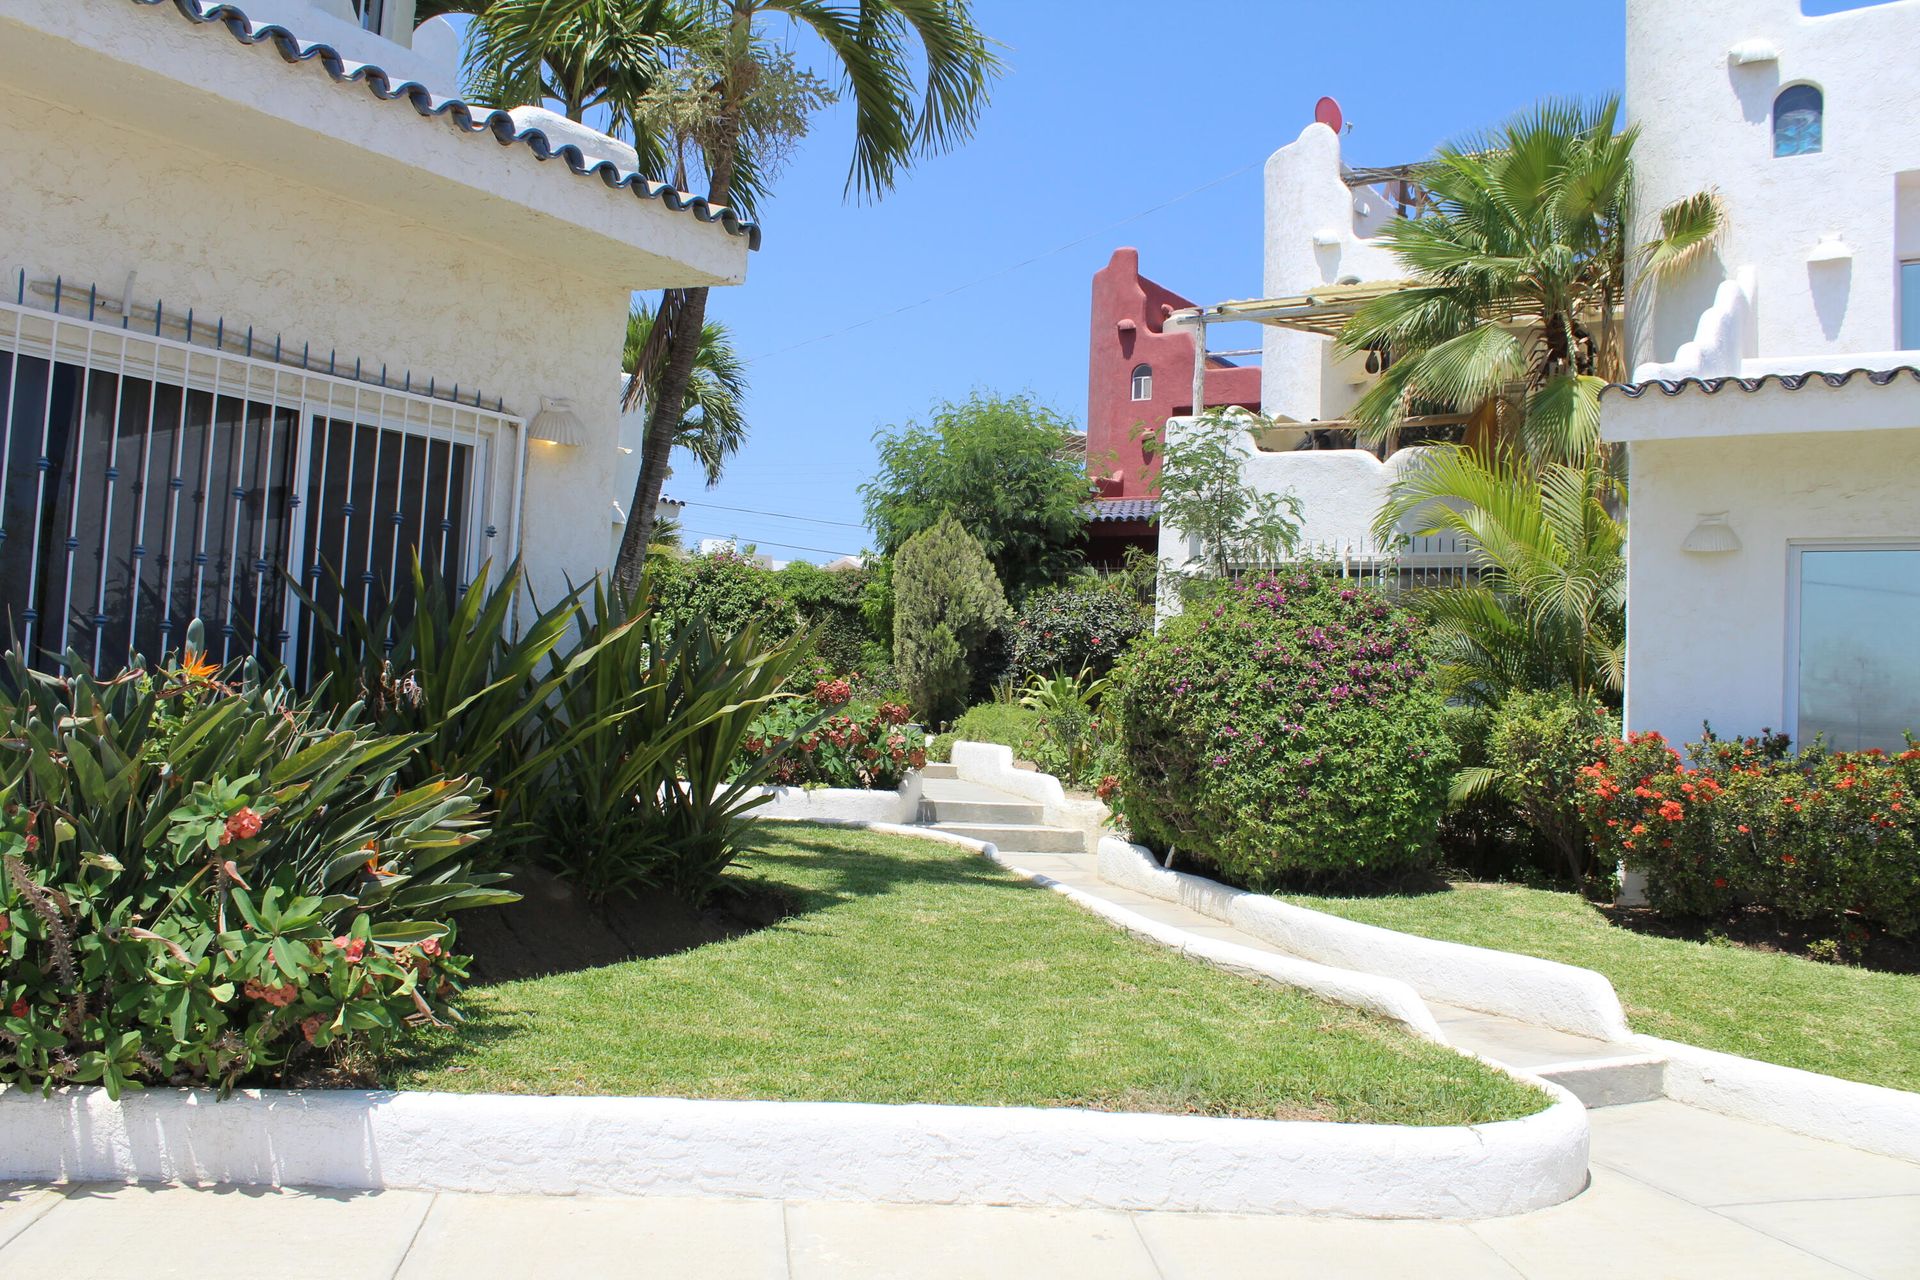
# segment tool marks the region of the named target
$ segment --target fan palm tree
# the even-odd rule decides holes
[[[743,407],[748,388],[744,365],[733,343],[730,331],[722,322],[709,320],[703,326],[700,345],[687,389],[685,407],[674,444],[692,454],[702,466],[708,487],[718,484],[727,459],[741,448],[748,432]],[[622,366],[629,379],[638,372],[654,326],[654,311],[644,303],[635,303],[629,314]],[[655,396],[643,390],[641,396],[649,403]]]
[[[1443,147],[1416,175],[1432,198],[1432,213],[1393,221],[1381,236],[1415,284],[1363,305],[1338,339],[1342,351],[1385,354],[1386,370],[1351,413],[1361,438],[1370,447],[1390,446],[1402,421],[1415,412],[1478,413],[1496,438],[1516,440],[1533,461],[1581,464],[1598,445],[1599,391],[1626,373],[1618,315],[1630,285],[1670,275],[1712,248],[1724,220],[1720,201],[1711,193],[1698,193],[1658,211],[1655,234],[1630,263],[1627,244],[1636,127],[1617,132],[1619,102],[1611,98],[1595,106],[1547,101],[1482,137]]]
[[[1454,533],[1469,545],[1481,575],[1474,584],[1425,590],[1419,599],[1439,656],[1435,670],[1448,694],[1474,704],[1493,706],[1518,689],[1564,688],[1617,705],[1624,679],[1625,527],[1609,508],[1610,477],[1597,453],[1579,464],[1553,462],[1537,468],[1506,450],[1491,458],[1462,448],[1437,449],[1396,485],[1380,519],[1384,526],[1413,520],[1421,534]]]
[[[798,129],[819,97],[792,93],[791,58],[772,37],[779,24],[803,30],[823,46],[852,99],[854,132],[847,192],[874,199],[892,188],[916,159],[948,150],[970,136],[984,107],[999,61],[974,22],[970,0],[490,0],[475,22],[492,33],[475,37],[469,77],[485,86],[506,86],[523,97],[547,89],[539,68],[579,68],[572,77],[585,85],[601,79],[583,68],[599,51],[583,34],[609,22],[626,34],[643,30],[665,45],[657,67],[696,71],[697,121],[678,114],[657,142],[672,159],[675,185],[692,186],[695,171],[704,172],[709,204],[736,206],[767,173],[755,163]],[[705,328],[707,289],[667,290],[637,364],[646,375],[629,380],[628,410],[647,400],[648,422],[637,489],[613,577],[615,592],[629,595],[640,579],[662,480],[679,431]],[[645,125],[644,100],[669,77],[656,73],[646,88],[625,80],[597,100],[613,121],[637,130]]]

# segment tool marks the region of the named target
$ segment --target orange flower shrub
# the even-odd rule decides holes
[[[1841,753],[1816,745],[1794,754],[1782,735],[1724,741],[1708,735],[1682,755],[1656,733],[1595,742],[1597,759],[1579,770],[1580,807],[1601,858],[1622,859],[1647,874],[1649,898],[1655,909],[1678,916],[1715,916],[1745,905],[1761,905],[1793,920],[1850,928],[1872,927],[1903,937],[1920,931],[1920,815],[1913,800],[1920,787],[1920,751]]]

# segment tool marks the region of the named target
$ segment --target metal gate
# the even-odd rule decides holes
[[[373,616],[404,594],[416,552],[429,572],[464,585],[490,556],[516,554],[523,439],[520,420],[480,401],[372,373],[270,344],[155,307],[139,308],[53,283],[29,286],[22,274],[13,301],[0,302],[0,599],[9,633],[37,666],[65,669],[70,651],[95,669],[114,670],[136,655],[155,657],[180,645],[190,620],[202,619],[211,655],[225,661],[251,651],[303,668],[312,631],[291,584],[297,579],[328,613],[347,606]]]

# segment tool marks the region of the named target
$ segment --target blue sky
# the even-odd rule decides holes
[[[703,490],[695,467],[680,465],[668,491],[688,501],[689,542],[704,534],[738,537],[779,558],[826,559],[867,545],[857,488],[873,471],[872,433],[974,389],[1028,390],[1080,420],[1085,414],[1089,279],[1119,244],[1138,246],[1146,274],[1200,302],[1259,295],[1261,260],[1260,164],[1311,120],[1316,98],[1330,93],[1346,108],[1349,163],[1386,164],[1418,160],[1440,141],[1490,125],[1543,96],[1618,93],[1624,71],[1621,0],[1571,0],[1525,7],[1506,0],[1373,0],[976,0],[981,26],[1003,45],[1007,69],[976,137],[959,151],[924,162],[877,205],[843,202],[849,122],[835,107],[793,157],[762,217],[765,239],[743,287],[714,292],[710,312],[730,325],[750,365],[752,437],[717,489]],[[807,517],[783,520],[722,507]]]

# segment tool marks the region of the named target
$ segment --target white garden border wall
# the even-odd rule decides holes
[[[149,1181],[529,1194],[694,1196],[1315,1214],[1367,1217],[1480,1218],[1522,1213],[1566,1200],[1585,1186],[1588,1137],[1585,1113],[1569,1094],[1533,1117],[1478,1126],[1425,1128],[1105,1113],[1062,1109],[357,1092],[243,1092],[223,1102],[202,1092],[154,1091],[111,1100],[99,1089],[83,1087],[48,1098],[0,1090],[0,1181]]]
[[[1920,1163],[1920,1094],[1848,1080],[1750,1059],[1636,1033],[1631,1040],[1638,1047],[1666,1058],[1663,1092],[1669,1098],[1742,1119],[1772,1124],[1798,1133],[1897,1158]]]
[[[906,774],[897,790],[876,790],[815,787],[763,787],[758,790],[773,799],[749,811],[747,816],[826,821],[859,821],[897,824],[913,822],[918,817],[924,784],[921,774],[917,771]]]
[[[1328,965],[1400,980],[1424,997],[1604,1041],[1625,1042],[1632,1038],[1616,993],[1606,978],[1591,971],[1531,957],[1418,937],[1343,919],[1162,867],[1145,847],[1110,836],[1099,843],[1099,875],[1111,883],[1194,909],[1301,957]]]
[[[1015,767],[1012,749],[1000,744],[960,741],[953,743],[950,759],[958,779],[995,789],[1041,805],[1046,825],[1082,832],[1085,852],[1092,853],[1107,830],[1109,811],[1099,800],[1069,797],[1060,781],[1050,774]]]
[[[0,1087],[0,1181],[152,1181],[540,1194],[698,1196],[1324,1215],[1367,1218],[1489,1218],[1530,1212],[1569,1200],[1586,1186],[1590,1130],[1585,1109],[1565,1088],[1511,1071],[1551,1095],[1546,1109],[1521,1119],[1471,1126],[1397,1126],[1135,1114],[1059,1109],[329,1091],[244,1091],[223,1102],[206,1092],[155,1090],[109,1099],[100,1088],[68,1088],[49,1098]],[[1400,984],[1195,938],[1011,865],[991,844],[907,825],[829,818],[829,824],[930,839],[972,850],[1092,908],[1124,927],[1207,961],[1311,990],[1344,983],[1349,1004],[1385,998],[1407,1022],[1425,1007]]]

